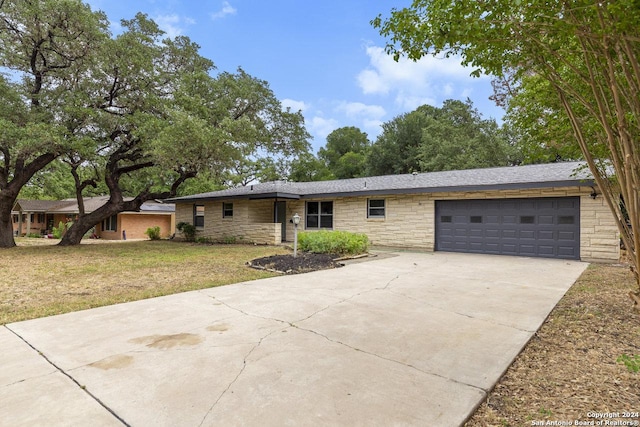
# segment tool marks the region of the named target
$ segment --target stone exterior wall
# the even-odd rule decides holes
[[[234,240],[238,242],[248,242],[262,244],[281,244],[281,231],[280,224],[273,223],[273,201],[267,200],[229,200],[197,203],[199,205],[204,205],[205,212],[204,221],[204,227],[198,228],[196,236],[219,241],[227,241]],[[176,223],[185,222],[192,224],[194,220],[193,215],[194,203],[176,203]],[[233,216],[223,218],[223,203],[233,203]],[[178,231],[176,238],[183,238]]]
[[[433,251],[435,246],[435,200],[517,198],[560,197],[579,196],[581,209],[580,220],[581,233],[580,237],[581,259],[588,261],[615,261],[620,258],[619,235],[613,218],[603,198],[599,196],[595,200],[590,197],[591,188],[566,187],[568,188],[437,193],[379,196],[367,197],[363,196],[298,200],[286,200],[287,220],[297,213],[301,216],[299,231],[306,231],[305,218],[306,201],[333,201],[333,229],[367,234],[373,245],[410,248]],[[222,202],[205,202],[205,228],[197,235],[217,239],[226,236],[243,236],[245,240],[261,243],[279,244],[280,240],[280,224],[273,224],[273,199],[261,200],[234,200],[234,218],[222,218]],[[367,218],[367,199],[385,199],[385,218]],[[177,221],[193,222],[193,204],[177,203],[176,207]],[[287,221],[286,236],[288,241],[293,241],[293,225]]]

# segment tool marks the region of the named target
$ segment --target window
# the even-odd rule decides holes
[[[442,224],[443,223],[451,223],[452,221],[452,216],[441,216],[440,220]]]
[[[482,216],[470,216],[470,223],[482,223]]]
[[[232,218],[233,216],[233,203],[223,203],[223,218]]]
[[[102,221],[102,230],[105,231],[117,231],[117,215],[113,215],[108,218]]]
[[[31,213],[33,214],[30,214],[30,221],[31,223],[35,223],[35,214]]]
[[[368,199],[367,204],[367,218],[385,218],[385,199]]]
[[[325,202],[306,202],[306,229],[321,228],[333,228],[333,201],[327,201]]]
[[[194,226],[199,227],[204,227],[204,219],[205,209],[204,205],[194,205],[194,220],[193,222]]]
[[[45,214],[43,213],[39,213],[37,219],[38,217],[38,223],[44,224],[45,222]]]
[[[18,223],[19,221],[19,215],[14,214],[13,216],[12,214],[13,222],[14,223]]]

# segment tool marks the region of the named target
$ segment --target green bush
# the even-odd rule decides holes
[[[160,240],[161,236],[160,235],[160,227],[158,226],[148,228],[145,232],[145,233],[149,238],[151,240]]]
[[[66,224],[61,221],[60,220],[58,227],[53,227],[52,230],[52,234],[55,239],[61,239],[64,233],[66,228]]]
[[[25,237],[32,238],[41,238],[42,236],[41,234],[37,233],[30,233]]]
[[[368,237],[364,234],[360,233],[354,233],[343,231],[328,231],[322,230],[315,232],[303,232],[298,234],[298,243],[301,250],[316,253],[322,253],[342,255],[355,255],[367,252],[369,245]]]
[[[181,222],[176,225],[177,229],[182,232],[184,236],[186,241],[193,242],[195,241],[195,236],[197,231],[196,227],[192,224],[185,222]]]

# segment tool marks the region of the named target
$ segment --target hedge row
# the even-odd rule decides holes
[[[354,255],[366,253],[369,247],[369,242],[368,238],[365,234],[342,231],[328,231],[323,230],[314,232],[299,232],[298,239],[299,248],[303,251],[318,253],[324,253],[340,255]]]

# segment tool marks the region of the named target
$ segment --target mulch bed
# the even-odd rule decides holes
[[[341,267],[343,264],[337,262],[338,256],[326,254],[302,253],[298,253],[298,256],[294,258],[293,255],[276,255],[252,260],[248,264],[250,267],[287,274],[296,274],[319,270]]]

